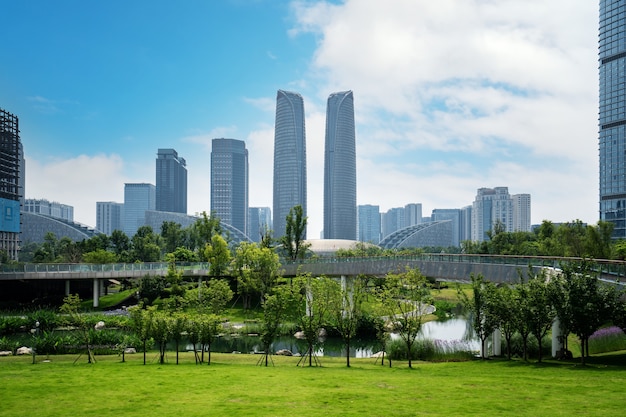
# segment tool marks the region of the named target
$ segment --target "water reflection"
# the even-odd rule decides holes
[[[480,345],[477,339],[471,335],[471,331],[468,327],[467,321],[463,318],[456,318],[444,321],[434,321],[423,324],[421,333],[419,337],[449,343],[464,341],[474,350],[478,350]],[[263,348],[260,338],[253,336],[225,336],[217,339],[211,346],[211,350],[215,352],[228,353],[236,352],[245,353],[261,353]],[[380,343],[373,339],[355,339],[351,341],[350,356],[354,358],[367,358],[382,349]],[[329,356],[334,357],[345,356],[345,348],[343,342],[340,338],[329,337],[316,346],[316,355],[321,356]],[[290,336],[283,336],[276,339],[272,348],[273,352],[285,349],[290,351],[294,354],[304,354],[307,350],[307,342]],[[185,349],[192,350],[192,345],[187,345]]]

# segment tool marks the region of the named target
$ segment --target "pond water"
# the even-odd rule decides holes
[[[435,340],[450,344],[458,343],[463,341],[474,350],[478,350],[479,342],[474,338],[468,338],[467,321],[463,318],[455,318],[444,321],[434,321],[423,324],[420,338]],[[258,353],[264,350],[259,336],[226,336],[217,338],[211,347],[211,351],[225,353],[237,352],[246,353]],[[356,358],[366,358],[381,350],[380,343],[375,338],[370,339],[355,339],[351,341],[350,356]],[[328,337],[320,344],[316,352],[317,356],[345,356],[345,348],[340,338]],[[295,354],[302,354],[306,352],[307,346],[306,342],[290,336],[283,336],[276,339],[273,345],[274,352],[285,348]],[[193,350],[192,345],[187,345],[184,349]],[[397,338],[397,335],[392,335],[392,338]]]

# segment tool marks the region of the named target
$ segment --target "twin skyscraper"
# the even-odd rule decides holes
[[[357,233],[356,178],[356,162],[354,104],[352,91],[332,93],[327,102],[325,140],[324,177],[324,225],[323,238],[328,239],[347,239],[356,240]],[[281,236],[285,235],[286,221],[290,209],[297,205],[302,206],[305,216],[307,212],[307,184],[305,119],[303,98],[299,93],[277,90],[274,151],[273,190],[273,220],[274,236]]]

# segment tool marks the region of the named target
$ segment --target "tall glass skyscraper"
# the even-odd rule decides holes
[[[154,185],[147,183],[126,183],[124,190],[124,204],[122,213],[123,231],[131,239],[140,227],[145,225],[145,212],[149,210],[155,210],[155,205],[156,189]],[[160,230],[155,230],[154,233],[160,233]]]
[[[274,237],[280,238],[285,235],[286,219],[291,208],[297,205],[303,206],[303,215],[307,216],[307,188],[306,165],[306,143],[304,109],[303,97],[297,93],[279,90],[277,94],[275,128],[273,182],[273,215]]]
[[[156,210],[168,212],[187,213],[187,172],[185,159],[179,157],[177,153],[174,149],[158,149],[156,164]]]
[[[600,220],[612,222],[615,226],[613,233],[613,238],[626,238],[626,84],[624,80],[626,76],[626,0],[601,0],[599,16],[599,197],[600,201],[599,208]]]
[[[356,196],[356,165],[355,132],[353,95],[352,91],[332,93],[327,100],[325,147],[324,184],[324,239],[345,239],[356,240],[357,217]]]
[[[221,221],[234,227],[247,235],[248,197],[248,152],[245,146],[245,142],[241,140],[220,138],[212,140],[211,165],[211,210]]]
[[[0,109],[0,214],[0,250],[4,250],[10,259],[17,260],[20,243],[20,207],[24,183],[24,179],[20,176],[23,172],[23,150],[19,134],[19,120],[17,116]]]

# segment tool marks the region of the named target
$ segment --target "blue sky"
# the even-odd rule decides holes
[[[27,162],[26,197],[58,201],[75,206],[75,220],[95,227],[95,201],[123,201],[123,182],[154,182],[156,149],[174,147],[189,165],[189,213],[209,211],[210,140],[218,136],[245,140],[250,154],[250,205],[271,207],[274,106],[277,88],[296,91],[304,95],[306,116],[310,238],[319,236],[323,222],[323,154],[325,103],[330,92],[354,90],[357,137],[357,204],[379,204],[382,211],[409,203],[422,203],[425,216],[436,208],[458,208],[471,204],[478,187],[508,186],[510,192],[532,194],[532,222],[579,220],[597,222],[598,181],[597,142],[597,3],[589,2],[523,0],[404,0],[288,1],[266,0],[185,1],[118,1],[100,2],[35,0],[24,2],[3,1],[3,43],[0,71],[0,107],[18,115]]]

